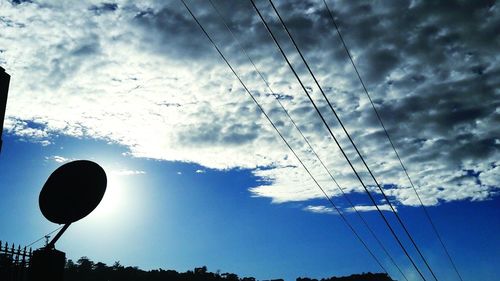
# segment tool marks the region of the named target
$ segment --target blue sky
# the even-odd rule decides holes
[[[248,187],[256,184],[256,179],[248,170],[235,170],[221,171],[205,169],[199,165],[134,158],[121,155],[127,150],[117,145],[86,139],[60,138],[52,145],[45,147],[22,140],[7,133],[0,163],[2,181],[0,219],[8,227],[2,228],[2,240],[27,245],[57,227],[44,218],[38,208],[38,193],[49,174],[61,164],[50,158],[61,154],[72,159],[91,159],[106,167],[108,174],[112,171],[141,171],[145,174],[111,176],[110,185],[102,203],[92,214],[71,226],[56,246],[67,253],[67,257],[75,260],[82,256],[110,264],[118,260],[123,264],[148,269],[160,268],[182,271],[206,264],[211,271],[234,272],[242,276],[254,276],[259,279],[282,278],[293,280],[298,276],[322,277],[380,270],[361,245],[352,235],[337,215],[311,213],[303,211],[304,203],[271,204],[269,199],[251,197]],[[459,201],[428,208],[465,280],[495,280],[500,245],[496,237],[500,230],[498,197],[480,202]],[[420,208],[408,207],[400,209],[401,214],[432,264],[443,280],[455,280],[453,273]],[[408,262],[389,236],[374,211],[364,214],[398,261],[412,275]],[[352,220],[366,239],[370,238],[353,214],[347,214],[348,219]],[[399,280],[396,272],[380,250],[374,247],[381,258]],[[113,185],[113,178],[119,178],[121,185]],[[43,246],[43,240],[34,246]],[[114,189],[121,189],[119,196]]]
[[[37,206],[38,192],[49,174],[61,164],[77,159],[90,159],[104,166],[110,182],[102,203],[95,212],[71,227],[57,246],[73,259],[83,256],[108,263],[116,261],[145,268],[169,268],[183,271],[202,265],[247,276],[294,279],[299,276],[322,277],[381,270],[356,240],[211,46],[180,2],[144,1],[139,4],[127,0],[105,3],[94,1],[0,1],[0,64],[12,76],[5,122],[4,146],[0,161],[0,222],[10,227],[0,229],[0,239],[25,244],[56,228],[42,217]],[[491,280],[498,275],[499,186],[499,165],[498,110],[499,104],[498,5],[491,1],[433,3],[414,1],[364,3],[328,1],[374,102],[424,202],[465,280]],[[410,280],[419,280],[383,224],[365,194],[248,1],[214,1],[224,18],[220,18],[208,1],[187,1],[197,16],[294,150],[395,279],[402,279],[352,211],[246,57],[243,47],[311,144]],[[319,81],[366,160],[441,280],[457,280],[385,135],[345,53],[321,1],[275,1],[278,7]],[[371,190],[374,185],[282,29],[267,0],[256,2],[339,141]],[[378,191],[372,191],[385,214],[389,206]],[[404,237],[393,216],[388,215],[399,236]],[[402,238],[411,255],[418,259],[406,238]],[[237,40],[226,30],[225,20]]]

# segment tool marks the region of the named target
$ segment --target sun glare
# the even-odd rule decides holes
[[[118,214],[124,210],[126,204],[127,198],[125,190],[126,188],[126,183],[121,176],[113,173],[108,173],[107,177],[108,181],[106,191],[104,196],[101,202],[91,215],[95,218],[101,220],[101,219],[108,220],[118,216]]]

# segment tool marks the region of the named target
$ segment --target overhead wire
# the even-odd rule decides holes
[[[40,241],[50,235],[63,228],[65,226],[63,225],[50,232],[46,234],[40,238],[34,241],[25,247],[29,247]]]
[[[426,259],[411,235],[406,226],[394,208],[391,202],[385,193],[383,189],[375,177],[373,173],[367,164],[364,158],[354,142],[340,118],[331,104],[329,100],[319,83],[306,60],[301,51],[287,27],[284,21],[277,10],[272,0],[268,0],[279,19],[281,24],[285,30],[288,36],[291,40],[296,49],[309,72],[316,84],[329,107],[342,128],[359,157],[373,180],[386,201],[397,220],[408,237],[410,241],[421,258],[429,271],[435,280],[438,281],[436,276],[430,265]]]
[[[397,269],[403,278],[408,281],[406,276],[378,237],[361,214],[334,177],[329,169],[317,153],[300,128],[291,116],[280,100],[277,94],[274,92],[269,83],[241,43],[239,39],[235,35],[227,23],[226,20],[220,11],[213,2],[212,0],[209,0],[209,2],[232,37],[248,59],[259,76],[276,100],[288,118],[299,133],[321,165],[340,191],[344,198],[349,204],[377,242],[383,251],[388,257],[391,262]]]
[[[315,178],[310,171],[297,154],[285,138],[271,119],[257,100],[251,92],[231,65],[227,59],[208,33],[188,6],[184,0],[180,0],[203,32],[208,39],[234,75],[251,98],[272,126],[289,149],[299,162],[333,207],[355,236],[362,244],[372,257],[387,275],[388,273],[386,269],[364,241],[359,235],[354,228],[348,221],[343,214],[333,202],[324,189]]]
[[[415,269],[423,280],[427,280],[426,279],[402,243],[387,219],[383,214],[376,202],[364,183],[340,144],[331,129],[323,115],[308,92],[294,68],[288,59],[282,48],[272,32],[270,28],[257,7],[254,2],[254,0],[250,0],[253,6],[267,30],[270,35],[284,58],[297,79],[299,83],[308,97],[312,104],[322,121],[325,125],[333,139],[339,148],[351,168],[358,179],[382,218],[400,247],[408,258]],[[397,216],[396,211],[392,208],[393,213]],[[335,111],[332,112],[337,116]],[[390,203],[387,199],[386,201]]]
[[[366,162],[364,158],[354,142],[340,118],[331,104],[328,98],[320,85],[308,63],[287,27],[286,24],[279,13],[272,0],[268,0],[274,11],[278,17],[280,22],[301,58],[324,98],[339,124],[349,140],[363,164],[373,180],[392,211],[400,225],[404,231],[417,252],[431,274],[436,281],[439,281],[427,260],[421,251],[408,230],[406,226],[394,208],[390,200],[385,193],[383,189]]]
[[[427,260],[421,251],[408,230],[406,226],[394,208],[391,202],[385,193],[383,189],[375,177],[373,173],[367,164],[364,158],[351,137],[346,128],[327,97],[315,76],[297,44],[275,6],[272,0],[268,0],[279,19],[281,24],[285,30],[288,36],[291,40],[296,49],[309,72],[323,96],[329,107],[334,114],[337,121],[338,121],[347,137],[354,148],[365,167],[381,193],[389,206],[392,212],[395,216],[417,252],[423,261],[429,271],[436,281],[438,280],[435,274]]]
[[[325,0],[323,2],[339,37],[346,53],[351,63],[359,81],[365,93],[368,98],[378,120],[399,162],[411,186],[414,191],[417,198],[426,216],[444,251],[454,270],[458,276],[461,281],[463,281],[462,277],[457,268],[457,267],[445,245],[427,209],[423,203],[409,174],[398,152],[394,143],[387,130],[377,109],[357,68],[352,56],[349,51],[346,43],[340,31],[340,29],[336,21],[330,8]]]

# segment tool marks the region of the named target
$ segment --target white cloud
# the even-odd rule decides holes
[[[494,187],[492,186],[498,186],[500,182],[500,166],[497,166],[491,169],[487,170],[486,170],[479,175],[479,181],[480,179],[482,185]]]
[[[197,169],[199,170],[194,171],[199,174],[206,173],[206,171],[201,169]]]
[[[337,214],[337,211],[332,207],[328,207],[321,205],[307,205],[307,206],[303,208],[303,210],[315,213],[333,214]],[[372,211],[376,210],[376,207],[372,205],[355,205],[356,210],[359,212],[365,212]],[[379,209],[383,211],[391,211],[390,206],[387,204],[378,204]],[[346,210],[349,212],[355,212],[355,210],[351,207]],[[397,211],[397,209],[395,206],[395,210]]]
[[[320,205],[315,206],[311,205],[309,205],[304,208],[302,208],[306,211],[312,212],[314,213],[329,214],[333,214],[337,212],[332,208]]]
[[[146,172],[141,170],[128,170],[124,169],[122,170],[118,170],[110,172],[115,175],[122,176],[126,176],[141,175],[146,174]]]
[[[128,147],[132,156],[195,163],[211,169],[249,168],[261,180],[261,184],[249,188],[253,196],[267,197],[276,203],[323,198],[322,193],[276,134],[183,9],[172,4],[118,2],[116,11],[90,2],[47,4],[27,3],[16,6],[4,1],[0,5],[2,12],[0,42],[0,62],[12,76],[7,110],[6,131],[23,139],[46,145],[53,143],[56,136],[88,137],[110,141]],[[491,55],[490,44],[477,38],[481,32],[474,32],[473,38],[456,45],[454,54],[449,53],[442,33],[431,33],[433,24],[422,20],[424,7],[412,7],[416,22],[406,24],[398,15],[397,7],[374,7],[373,13],[384,12],[393,14],[386,24],[397,26],[401,31],[388,34],[377,25],[364,26],[356,20],[341,23],[348,26],[346,36],[374,99],[425,204],[432,205],[455,200],[485,200],[498,189],[498,137],[495,133],[495,103],[485,101],[493,95],[494,78],[491,74],[498,67],[499,55]],[[394,186],[386,192],[401,204],[415,206],[419,203],[377,123],[373,112],[340,48],[332,47],[332,34],[314,32],[295,26],[308,57],[335,107],[381,184]],[[363,192],[339,151],[331,140],[288,69],[283,64],[261,25],[252,20],[252,14],[239,3],[232,16],[244,26],[256,25],[238,32],[260,69],[269,79],[274,91],[282,95],[282,101],[332,173],[347,192]],[[272,96],[262,94],[268,91],[225,32],[214,25],[210,31],[219,34],[221,46],[245,81],[315,177],[329,195],[338,196],[340,192],[278,107]],[[331,116],[312,81],[305,79],[306,84],[363,178],[369,185],[373,183]],[[339,5],[339,16],[345,18],[355,10],[350,4]],[[298,10],[288,12],[305,21],[318,18],[321,13],[305,16]],[[447,17],[436,15],[434,21],[448,27]],[[202,15],[204,21],[214,20],[212,11]],[[431,50],[418,42],[434,42]],[[318,29],[318,21],[306,26]],[[408,45],[400,45],[402,33]],[[369,20],[371,15],[359,15]]]
[[[23,140],[29,141],[41,144],[42,146],[46,146],[52,144],[50,138],[50,134],[46,128],[40,127],[31,127],[28,123],[24,121],[7,118],[4,125],[5,129],[8,133],[15,134]]]
[[[72,160],[67,158],[66,158],[62,156],[55,155],[53,156],[45,157],[46,160],[49,160],[54,161],[58,163],[64,163]]]
[[[358,212],[363,212],[372,211],[376,210],[376,207],[372,205],[356,205],[355,207]],[[389,205],[387,204],[378,204],[379,209],[383,211],[391,211],[391,209]],[[351,212],[355,212],[355,211],[352,207],[348,210]],[[397,212],[397,209],[395,205],[394,208]]]

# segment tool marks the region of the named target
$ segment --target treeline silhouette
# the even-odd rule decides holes
[[[386,274],[384,273],[364,273],[362,274],[354,274],[349,276],[341,277],[337,277],[323,278],[319,280],[320,281],[395,281]],[[318,281],[318,280],[319,279],[302,278],[298,277],[295,281]]]
[[[137,267],[126,267],[121,265],[120,262],[115,262],[111,267],[101,262],[95,263],[86,257],[82,257],[76,263],[69,259],[66,264],[64,281],[256,281],[255,277],[240,277],[236,274],[232,273],[208,272],[206,266],[201,267],[181,273],[174,270],[168,270],[158,269],[146,271],[142,270]],[[366,273],[362,274],[357,274],[346,277],[334,277],[321,279],[297,278],[296,281],[394,281],[387,274],[377,273]],[[275,279],[270,281],[283,281],[283,279]]]

